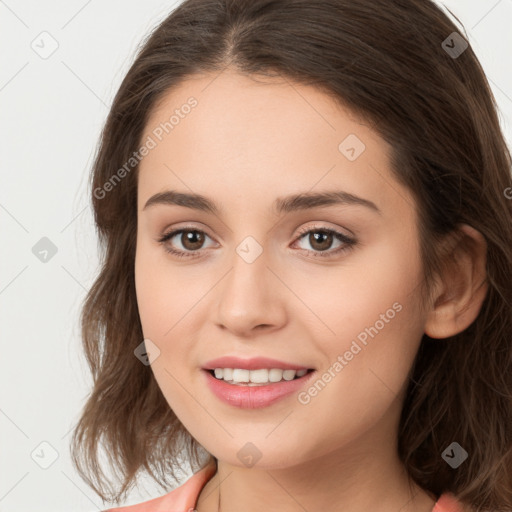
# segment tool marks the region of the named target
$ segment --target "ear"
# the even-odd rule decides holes
[[[461,332],[471,325],[478,315],[488,290],[486,266],[487,243],[481,233],[468,225],[464,224],[457,227],[455,241],[444,258],[443,274],[437,278],[433,303],[428,312],[424,331],[430,338],[447,338]]]

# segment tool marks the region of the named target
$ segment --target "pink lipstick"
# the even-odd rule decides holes
[[[203,369],[208,387],[216,397],[226,404],[245,409],[253,409],[266,407],[297,392],[307,384],[315,370],[303,365],[290,363],[262,357],[243,359],[232,356],[227,356],[204,363]]]

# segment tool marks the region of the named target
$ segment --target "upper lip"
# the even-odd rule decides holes
[[[203,365],[203,369],[208,370],[212,370],[216,368],[227,368],[252,370],[261,369],[288,369],[293,370],[310,369],[310,367],[281,361],[274,359],[263,357],[256,357],[245,359],[234,356],[225,356],[220,358],[214,359],[207,362]]]

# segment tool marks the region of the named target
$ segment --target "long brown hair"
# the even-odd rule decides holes
[[[135,294],[134,269],[137,217],[137,164],[129,160],[140,147],[142,133],[153,107],[169,90],[196,73],[218,74],[229,65],[246,76],[281,76],[297,83],[316,86],[368,122],[392,147],[393,173],[413,192],[419,214],[419,230],[426,291],[442,267],[439,241],[463,222],[477,229],[487,241],[487,294],[477,319],[462,333],[445,340],[433,340],[424,335],[411,372],[399,428],[399,455],[409,475],[419,486],[437,495],[449,490],[475,511],[512,509],[512,202],[505,190],[511,191],[511,155],[501,132],[495,99],[471,45],[458,55],[453,53],[467,38],[434,2],[427,0],[185,0],[148,36],[120,87],[106,121],[91,174],[91,199],[102,251],[102,268],[84,302],[81,319],[83,346],[93,380],[93,388],[74,432],[71,450],[75,468],[104,501],[120,502],[135,483],[139,470],[146,470],[166,491],[182,457],[194,471],[213,458],[188,433],[165,401],[149,366],[143,365],[133,354],[143,338]],[[455,441],[470,455],[455,471],[442,459],[442,452]],[[107,463],[116,476],[111,481],[103,468]],[[107,456],[106,463],[100,462],[101,448]]]

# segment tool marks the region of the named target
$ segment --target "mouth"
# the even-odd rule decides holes
[[[203,368],[202,372],[205,376],[205,383],[212,394],[224,404],[241,409],[259,409],[270,406],[279,401],[283,401],[304,389],[317,372],[313,369],[302,368],[297,370],[287,369],[286,370],[273,368],[269,369],[259,368],[252,370],[238,368],[217,368],[211,369]],[[251,382],[255,380],[260,382]]]
[[[214,379],[236,386],[258,387],[298,380],[305,377],[310,373],[315,369],[302,369],[298,370],[290,369],[268,368],[262,368],[251,370],[239,368],[215,368],[215,369],[205,369]]]

